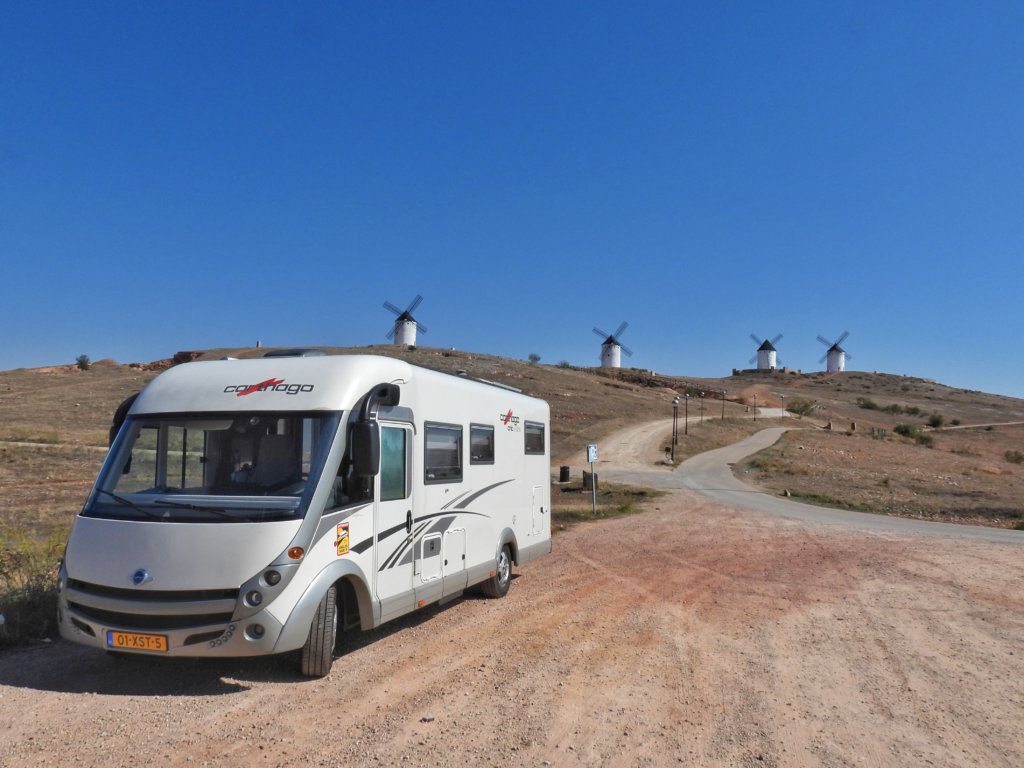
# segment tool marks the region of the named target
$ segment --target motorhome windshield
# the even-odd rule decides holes
[[[217,415],[181,415],[131,416],[114,446],[114,454],[99,482],[92,500],[83,514],[91,516],[170,521],[237,522],[293,519],[302,516],[320,474],[339,421],[339,414],[313,414],[252,412]]]

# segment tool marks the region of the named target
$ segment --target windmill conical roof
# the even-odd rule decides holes
[[[775,347],[771,343],[769,340],[765,339],[757,351],[777,351]]]

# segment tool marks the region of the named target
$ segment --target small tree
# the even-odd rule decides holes
[[[939,428],[943,426],[944,422],[944,418],[941,414],[937,413],[932,413],[928,420],[928,425],[933,428]]]
[[[541,356],[536,353],[529,353],[528,359],[531,364],[536,364],[541,361]]]
[[[75,362],[78,368],[83,371],[89,370],[91,366],[91,361],[89,355],[81,354],[76,358]]]

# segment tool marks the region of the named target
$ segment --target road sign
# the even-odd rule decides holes
[[[587,444],[587,461],[592,464],[598,460],[598,453],[596,444]]]

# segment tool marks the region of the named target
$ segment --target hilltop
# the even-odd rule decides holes
[[[814,405],[808,417],[794,425],[823,427],[831,422],[832,430],[802,431],[787,439],[766,462],[745,468],[749,477],[775,490],[801,494],[809,500],[885,511],[888,503],[904,514],[947,514],[956,519],[986,518],[1014,522],[1015,496],[1024,481],[1024,467],[1006,459],[1005,454],[1020,447],[1024,427],[1013,426],[928,432],[928,420],[938,413],[945,427],[1024,421],[1024,400],[950,387],[923,379],[879,373],[803,374],[749,373],[719,378],[672,376],[640,369],[607,370],[530,362],[450,349],[372,345],[368,347],[322,347],[330,354],[377,354],[397,357],[428,368],[501,382],[547,400],[552,408],[552,464],[564,463],[584,447],[628,425],[672,416],[671,399],[678,394],[691,393],[690,415],[698,413],[701,392],[705,392],[706,425],[692,427],[677,455],[683,456],[737,439],[757,428],[751,406]],[[122,364],[111,360],[98,361],[87,372],[70,365],[0,372],[0,530],[16,528],[45,529],[68,522],[77,509],[101,462],[111,415],[119,402],[176,362],[262,355],[267,349],[223,348],[184,353],[155,362]],[[911,437],[896,436],[894,429],[902,422],[914,428]],[[919,434],[931,434],[934,447],[925,446]],[[721,391],[726,391],[725,418],[722,422]],[[654,449],[651,462],[661,457]]]

